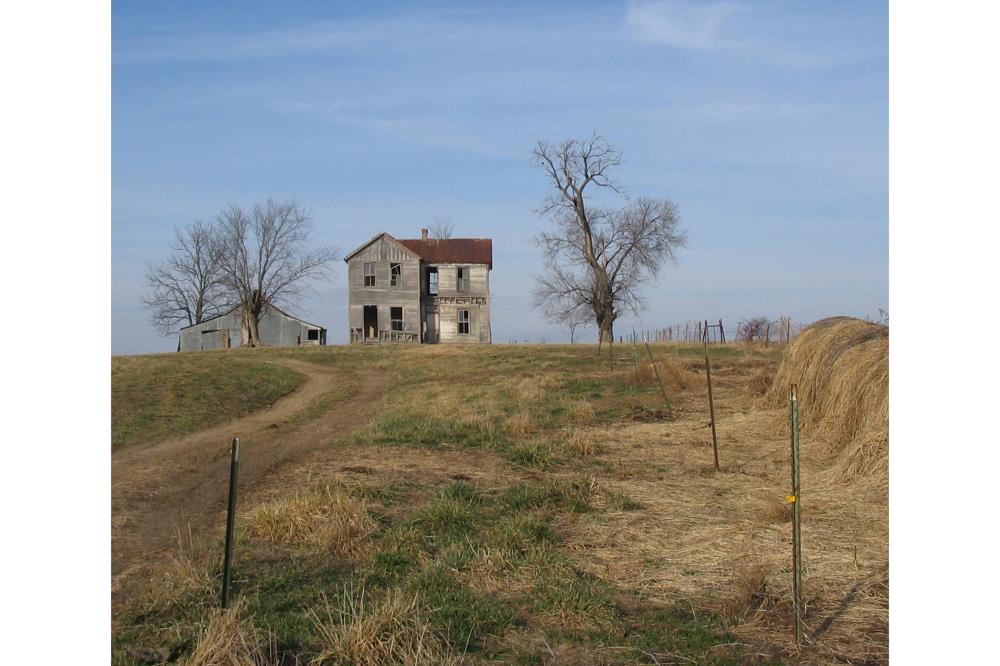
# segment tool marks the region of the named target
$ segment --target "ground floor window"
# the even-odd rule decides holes
[[[466,335],[470,333],[470,311],[460,309],[458,312],[458,333]]]
[[[395,331],[404,331],[403,309],[402,307],[390,307],[391,329]]]
[[[319,329],[309,329],[307,332],[307,339],[312,340],[319,341]]]

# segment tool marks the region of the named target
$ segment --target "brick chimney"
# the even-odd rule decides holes
[[[422,228],[421,231],[421,238],[424,242],[428,240],[429,229],[427,228]]]

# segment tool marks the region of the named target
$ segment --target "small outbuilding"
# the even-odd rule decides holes
[[[258,320],[258,330],[262,345],[281,347],[305,345],[326,345],[326,328],[303,321],[287,313],[272,305],[265,307]],[[238,306],[223,315],[180,329],[179,351],[192,351],[218,349],[224,349],[241,346],[242,332],[242,318]]]

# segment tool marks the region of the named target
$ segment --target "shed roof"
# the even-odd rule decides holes
[[[418,255],[425,261],[429,263],[454,263],[487,264],[492,270],[492,239],[484,238],[469,238],[467,239],[399,239],[398,242]]]
[[[265,314],[268,308],[286,317],[297,321],[307,326],[327,330],[320,325],[307,322],[284,311],[273,304],[267,304],[261,315]],[[214,317],[204,320],[201,322],[183,327],[178,330],[184,330],[198,325],[205,324],[229,315],[241,307],[237,305],[224,312]]]

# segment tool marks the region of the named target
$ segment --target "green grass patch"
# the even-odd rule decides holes
[[[610,490],[606,492],[608,502],[612,508],[623,511],[634,511],[643,509],[646,506],[632,498],[621,490]]]
[[[549,465],[552,459],[552,450],[550,445],[542,442],[532,441],[514,445],[507,454],[507,458],[511,463],[525,467],[540,468],[544,468]]]
[[[296,389],[305,380],[302,375],[286,368],[262,362],[252,362],[222,353],[199,352],[172,355],[112,357],[112,446],[117,447],[157,440],[168,436],[185,434],[210,427],[264,408]]]
[[[466,448],[505,448],[511,440],[501,427],[490,423],[469,422],[457,420],[443,419],[411,414],[400,414],[382,418],[371,428],[359,435],[359,439],[368,443],[436,448],[455,446]]]
[[[624,656],[639,663],[661,663],[675,655],[682,655],[687,662],[715,666],[735,666],[746,663],[734,644],[738,641],[726,630],[724,622],[720,618],[704,613],[695,613],[688,607],[678,605],[671,607],[650,607],[629,614],[624,620],[627,629],[625,643],[631,649]],[[607,642],[620,642],[619,638],[607,636]]]
[[[448,643],[461,652],[478,649],[485,638],[499,634],[518,621],[517,610],[491,595],[478,593],[457,580],[444,565],[431,565],[411,580],[409,588],[418,593],[423,604],[429,608],[429,618]]]

